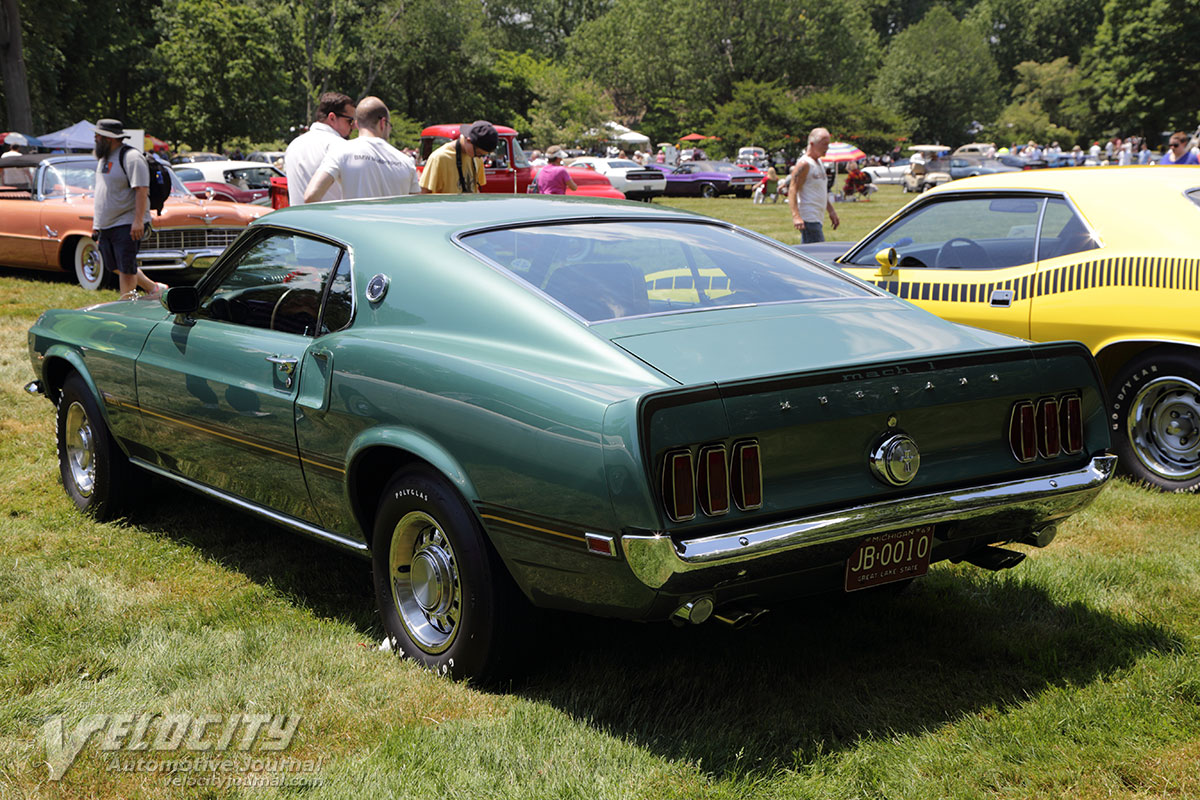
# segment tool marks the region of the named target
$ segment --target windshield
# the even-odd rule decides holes
[[[568,223],[488,231],[463,237],[464,243],[533,287],[540,290],[591,323],[625,317],[709,309],[726,306],[814,300],[863,296],[868,292],[842,274],[813,265],[790,250],[724,227],[697,222],[632,222]]]
[[[270,179],[279,174],[275,169],[269,166],[229,169],[223,171],[224,182],[245,190],[270,189]]]
[[[91,158],[81,158],[47,164],[42,174],[40,191],[43,197],[48,198],[82,194],[93,194],[95,186],[96,160]],[[188,191],[174,171],[168,168],[167,172],[171,179],[171,196],[191,198],[192,194]]]

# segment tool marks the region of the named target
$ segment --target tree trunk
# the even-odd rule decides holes
[[[23,55],[22,36],[18,0],[0,0],[3,12],[0,16],[0,76],[4,84],[8,127],[12,130],[32,134],[33,122],[25,65]]]

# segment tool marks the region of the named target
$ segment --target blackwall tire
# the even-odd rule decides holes
[[[718,192],[715,186],[710,183],[703,183],[700,188],[700,196],[704,198],[715,198],[718,196]]]
[[[1200,357],[1184,355],[1175,350],[1156,348],[1144,352],[1127,363],[1115,376],[1109,388],[1110,418],[1113,451],[1119,456],[1119,469],[1133,479],[1164,491],[1175,492],[1194,492],[1200,489]]]
[[[379,504],[372,543],[373,574],[381,618],[394,651],[441,675],[488,684],[510,676],[527,615],[523,599],[487,541],[480,525],[457,491],[441,476],[427,469],[408,469],[396,474],[388,485]]]
[[[101,521],[112,519],[122,514],[130,493],[133,468],[113,438],[91,392],[79,374],[73,372],[64,384],[57,412],[57,446],[61,478],[66,493],[80,510]]]
[[[86,290],[93,291],[100,289],[104,284],[107,272],[99,251],[95,242],[91,237],[84,236],[78,238],[75,243],[72,259],[76,279],[80,286]]]

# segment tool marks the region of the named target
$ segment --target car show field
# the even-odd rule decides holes
[[[103,523],[79,513],[60,485],[52,407],[20,389],[31,377],[28,332],[45,310],[116,300],[113,290],[86,292],[63,275],[10,269],[0,274],[0,529],[0,562],[7,577],[0,595],[0,754],[0,795],[67,798],[194,796],[201,784],[168,784],[157,770],[121,767],[163,755],[106,748],[98,734],[59,780],[47,780],[47,721],[60,716],[69,730],[89,714],[226,714],[247,708],[300,717],[287,757],[316,764],[304,792],[311,797],[676,798],[1190,798],[1200,795],[1200,510],[1194,495],[1157,493],[1117,478],[1088,507],[1062,523],[1052,547],[1030,548],[1021,567],[996,573],[944,560],[901,593],[874,591],[827,595],[779,604],[753,627],[648,625],[542,611],[529,624],[537,655],[524,677],[496,692],[445,679],[379,648],[388,631],[379,621],[370,564],[149,475],[140,480],[125,515]],[[640,210],[692,209],[795,244],[786,206],[729,199],[660,199]],[[867,202],[839,204],[844,224],[834,236],[857,241],[904,204],[899,187],[885,186]],[[655,303],[693,303],[674,270],[648,274]],[[276,788],[210,788],[210,796],[274,796],[298,791],[279,783]],[[520,481],[493,467],[487,477],[508,497],[521,495]],[[273,409],[244,407],[227,422],[248,426]],[[713,300],[731,297],[719,274],[704,272]],[[492,257],[513,256],[499,240],[477,246]],[[188,778],[178,764],[187,747],[173,754],[172,777]],[[553,429],[567,443],[574,418]],[[780,338],[777,348],[803,346],[796,338]],[[246,466],[231,456],[231,480]],[[303,291],[303,276],[281,285]],[[729,373],[751,369],[731,358]],[[449,399],[470,405],[470,392]]]

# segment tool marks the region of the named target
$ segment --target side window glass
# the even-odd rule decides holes
[[[490,168],[501,169],[507,169],[509,164],[509,157],[507,141],[502,138],[497,141],[497,146],[485,161],[485,165]]]
[[[251,245],[223,275],[217,285],[202,302],[196,316],[246,326],[312,336],[317,330],[323,287],[343,254],[339,247],[297,235],[280,233],[268,235]]]
[[[919,208],[872,238],[853,260],[854,265],[875,266],[875,253],[888,247],[896,247],[900,267],[915,267],[965,269],[996,269],[1031,263],[1034,258],[1034,246],[1043,199],[1029,197],[969,197],[931,203]]]
[[[343,329],[350,323],[353,312],[353,292],[351,279],[350,258],[344,253],[332,278],[322,313],[319,331],[319,336]]]
[[[1095,249],[1098,245],[1079,216],[1066,201],[1060,198],[1050,198],[1048,202],[1043,220],[1039,244],[1039,259],[1043,260]]]

